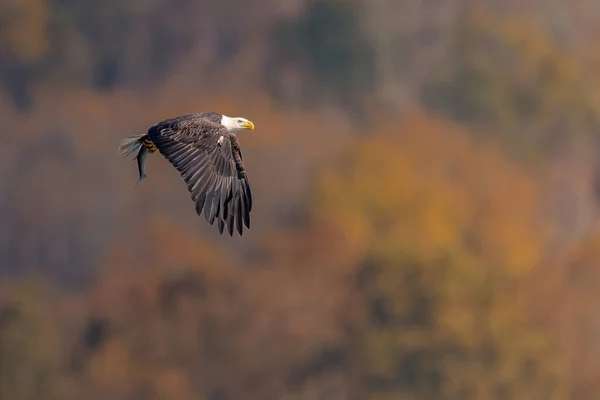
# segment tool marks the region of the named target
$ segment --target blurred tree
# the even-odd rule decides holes
[[[558,339],[562,353],[567,361],[569,375],[572,382],[571,398],[592,399],[600,390],[599,360],[600,346],[596,339],[600,333],[600,326],[595,306],[597,289],[600,282],[600,273],[597,266],[597,261],[600,256],[600,232],[596,224],[596,229],[579,242],[573,244],[566,249],[558,249],[551,254],[545,263],[541,265],[529,279],[530,292],[528,296],[531,300],[529,308],[536,321],[541,322],[546,330]]]
[[[377,129],[387,133],[358,143],[343,165],[324,176],[314,198],[316,220],[339,229],[338,234],[348,239],[348,249],[364,248],[365,257],[358,284],[364,294],[364,317],[358,327],[357,352],[359,379],[364,383],[364,398],[398,398],[404,399],[441,397],[451,399],[540,398],[564,398],[568,386],[557,354],[548,336],[530,322],[524,310],[524,279],[537,264],[545,242],[544,226],[538,218],[536,186],[525,172],[511,165],[493,148],[472,143],[451,124],[412,111],[399,123]],[[396,130],[411,132],[411,135],[393,136]]]
[[[60,366],[62,354],[59,326],[56,318],[56,310],[51,310],[50,302],[54,300],[50,293],[49,286],[46,282],[35,282],[31,281],[16,285],[11,290],[11,296],[0,300],[0,399],[30,400],[44,398],[52,398],[56,393],[56,387],[60,380]]]
[[[20,115],[0,92],[0,111],[6,132],[0,153],[0,270],[0,394],[8,398],[106,399],[221,398],[408,398],[412,397],[553,398],[585,398],[597,392],[594,304],[596,235],[587,235],[597,210],[588,189],[593,182],[594,148],[578,134],[594,132],[597,80],[593,22],[587,25],[587,40],[574,47],[576,28],[562,41],[561,29],[548,29],[547,14],[563,20],[568,2],[468,1],[320,1],[228,0],[216,2],[177,1],[0,0],[0,74],[18,105],[36,104],[31,113]],[[219,238],[197,218],[190,218],[189,198],[174,170],[157,157],[150,164],[152,181],[134,191],[135,165],[109,157],[123,135],[142,131],[161,117],[208,108],[249,115],[262,127],[247,143],[245,155],[257,197],[253,229],[241,239]],[[5,273],[26,274],[36,269],[82,291],[55,296],[37,287],[7,281]],[[375,123],[370,140],[355,141],[356,126],[337,110],[340,104],[347,110],[364,109]],[[508,162],[495,145],[499,137],[513,153],[542,155],[536,174]],[[418,101],[457,124],[413,109]],[[310,176],[320,177],[311,204],[306,198]],[[239,264],[221,257],[239,255],[239,248],[249,249],[253,257],[240,257]],[[592,22],[597,8],[589,3],[581,12]],[[275,100],[256,95],[266,82]],[[181,226],[153,220],[163,214]],[[379,108],[381,100],[397,106],[390,111]],[[563,254],[564,243],[571,241],[576,248]],[[281,104],[315,106],[286,110]],[[133,86],[147,90],[142,97],[130,90]],[[199,235],[219,239],[220,248]]]
[[[391,106],[391,110],[396,112],[418,101],[420,88],[432,79],[433,74],[447,58],[452,48],[453,35],[462,2],[458,0],[367,0],[360,2],[362,11],[360,25],[372,49],[374,76],[374,97],[380,105]]]
[[[267,85],[271,88],[271,93],[283,101],[290,100],[285,90],[285,83],[281,79],[285,77],[286,69],[291,68],[301,75],[302,83],[302,102],[313,106],[328,101],[332,101],[342,106],[353,114],[360,113],[364,106],[363,101],[372,89],[373,75],[372,50],[360,24],[360,4],[353,1],[329,0],[311,1],[305,13],[296,20],[284,20],[277,23],[272,34],[271,53],[265,62],[265,73]]]
[[[526,159],[551,154],[565,146],[574,134],[590,134],[597,125],[597,120],[590,105],[590,91],[580,72],[580,67],[574,54],[569,48],[561,47],[543,26],[534,22],[527,16],[506,16],[487,13],[473,3],[466,1],[457,23],[455,38],[449,61],[440,68],[436,78],[425,84],[422,90],[422,100],[427,107],[461,121],[491,127],[485,131],[494,132],[504,139],[509,151]]]
[[[49,49],[48,34],[47,30],[50,18],[47,0],[25,0],[21,1],[1,0],[0,5],[0,78],[4,87],[10,94],[16,106],[27,111],[32,105],[30,86],[33,73],[43,60]]]

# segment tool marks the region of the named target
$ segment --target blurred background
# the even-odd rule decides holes
[[[600,2],[593,0],[128,0],[0,0],[0,359],[0,396],[1,400],[108,399],[249,400],[600,399],[600,247],[599,212]],[[202,110],[252,119],[257,130],[239,134],[255,202],[251,229],[241,237],[220,236],[195,210],[177,171],[161,156],[150,157],[147,179],[136,188],[137,165],[116,152],[122,137],[142,133],[161,119]]]

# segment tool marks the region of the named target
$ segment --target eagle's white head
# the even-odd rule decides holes
[[[221,124],[225,126],[229,132],[236,132],[248,129],[250,130],[254,130],[254,126],[253,122],[241,117],[230,117],[223,115],[221,120]]]

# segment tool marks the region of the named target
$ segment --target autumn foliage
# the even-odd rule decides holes
[[[201,399],[205,400],[326,399],[411,400],[416,399],[596,399],[600,393],[600,333],[597,314],[600,248],[597,201],[597,58],[592,55],[593,15],[583,15],[577,35],[556,24],[545,7],[518,8],[514,3],[446,1],[430,19],[432,5],[422,1],[376,2],[322,0],[315,2],[225,1],[199,7],[195,2],[102,2],[92,16],[80,3],[39,0],[0,3],[0,111],[3,143],[0,152],[0,399]],[[163,118],[200,110],[212,110],[253,120],[255,132],[238,134],[255,199],[251,229],[241,237],[221,236],[196,213],[177,172],[160,156],[150,158],[146,180],[135,189],[136,165],[115,152],[122,137],[141,132]],[[229,30],[213,22],[227,18],[232,5],[239,7]],[[398,29],[388,15],[401,15],[405,23]],[[409,30],[409,20],[422,27],[424,32]],[[577,13],[573,1],[560,9]],[[560,41],[558,31],[578,42]]]

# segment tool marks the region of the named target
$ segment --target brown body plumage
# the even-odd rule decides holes
[[[150,127],[146,134],[124,139],[119,150],[126,156],[139,149],[137,157],[140,176],[138,183],[145,178],[144,167],[149,155],[158,151],[175,167],[186,184],[196,209],[198,215],[204,214],[205,218],[212,226],[216,220],[221,235],[225,228],[232,237],[234,229],[242,236],[243,226],[250,227],[250,214],[252,207],[252,196],[248,179],[242,160],[242,153],[237,138],[233,132],[244,129],[254,129],[254,124],[242,118],[234,119],[213,112],[186,115],[164,120]]]

